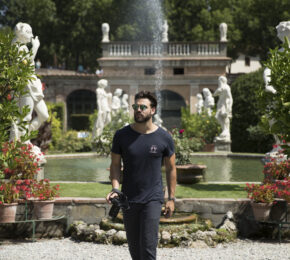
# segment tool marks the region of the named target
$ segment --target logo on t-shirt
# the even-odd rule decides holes
[[[157,153],[157,145],[151,145],[150,152],[151,153]]]

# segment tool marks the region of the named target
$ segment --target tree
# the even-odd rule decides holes
[[[237,78],[231,86],[231,90],[234,102],[233,103],[233,116],[231,126],[232,150],[234,152],[257,152],[264,153],[270,151],[274,141],[271,135],[265,133],[258,125],[261,117],[264,112],[265,111],[258,106],[258,98],[257,91],[264,83],[262,75],[263,71],[259,69],[259,71],[243,75]]]

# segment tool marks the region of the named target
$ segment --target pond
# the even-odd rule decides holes
[[[207,167],[205,177],[206,182],[236,182],[259,181],[263,181],[263,166],[259,158],[244,158],[212,157],[192,157],[192,163],[205,164]],[[81,181],[94,182],[109,181],[109,172],[107,169],[110,165],[110,158],[66,158],[56,159],[48,158],[45,168],[45,177],[50,179],[52,181]]]

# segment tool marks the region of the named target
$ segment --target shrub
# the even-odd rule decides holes
[[[257,89],[264,84],[262,74],[262,70],[259,71],[242,75],[235,80],[231,86],[231,90],[234,102],[233,103],[233,116],[231,126],[232,152],[257,152],[264,153],[271,150],[274,140],[272,136],[264,132],[262,128],[258,125],[261,117],[264,111],[257,104],[258,98]]]
[[[214,111],[212,115],[210,117],[206,111],[204,111],[200,114],[196,113],[194,114],[190,114],[190,112],[189,108],[181,108],[181,114],[182,112],[181,118],[182,126],[186,131],[186,136],[188,137],[192,137],[199,138],[204,142],[208,144],[213,142],[215,137],[221,132],[221,128],[218,122],[214,116],[215,115]]]

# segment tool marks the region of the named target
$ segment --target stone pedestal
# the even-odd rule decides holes
[[[224,141],[220,140],[216,140],[214,141],[215,147],[215,152],[231,152],[231,141]]]

